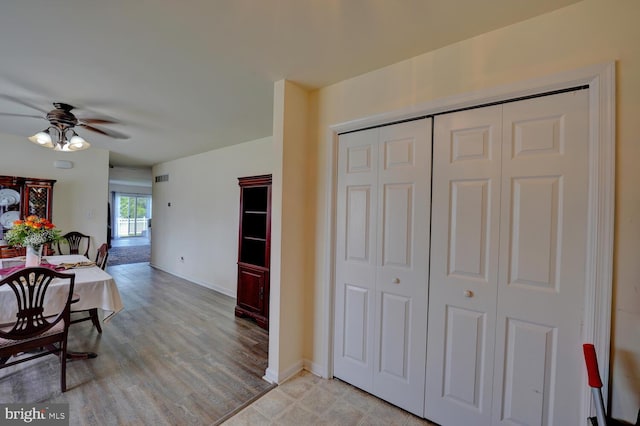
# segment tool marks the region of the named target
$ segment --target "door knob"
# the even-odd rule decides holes
[[[398,284],[400,283],[400,279],[399,278],[395,278],[393,281],[394,284]]]
[[[465,290],[463,293],[464,296],[468,298],[474,297],[472,296],[474,295],[473,291],[469,290]]]

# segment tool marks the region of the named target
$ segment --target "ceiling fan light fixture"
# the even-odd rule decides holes
[[[54,148],[52,141],[50,130],[46,129],[37,133],[29,138],[30,141],[44,147],[50,148]]]
[[[64,152],[71,152],[71,149],[69,148],[69,144],[68,142],[66,143],[59,143],[55,144],[53,148],[55,151]]]
[[[66,146],[67,146],[69,151],[75,151],[82,150],[86,149],[90,147],[90,143],[88,143],[85,139],[80,136],[74,131],[72,131],[73,135]]]
[[[70,152],[83,150],[90,147],[90,143],[80,136],[73,129],[64,128],[60,129],[55,127],[51,127],[28,138],[32,143],[61,152]],[[71,139],[67,139],[67,132],[71,135]],[[55,144],[53,140],[52,133],[56,139]]]

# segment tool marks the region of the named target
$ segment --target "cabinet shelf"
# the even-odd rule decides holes
[[[253,264],[238,261],[237,264],[240,268],[241,267],[258,270],[263,271],[269,271],[270,268],[267,266],[265,267],[257,266]]]
[[[252,210],[250,211],[248,210],[244,212],[244,214],[248,214],[263,215],[267,215],[268,212],[266,211],[258,211]]]
[[[247,236],[242,237],[246,240],[247,240],[255,241],[266,242],[266,238],[255,237]]]

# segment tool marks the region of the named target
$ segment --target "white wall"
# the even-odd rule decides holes
[[[108,191],[110,192],[108,193],[115,192],[126,194],[135,194],[152,195],[152,185],[146,186],[131,185],[117,184],[109,184]]]
[[[307,201],[318,217],[307,222],[309,235],[314,235],[314,265],[308,269],[305,312],[304,317],[289,319],[293,321],[304,321],[306,325],[305,357],[319,365],[327,365],[328,349],[322,339],[330,332],[322,293],[331,280],[325,272],[328,228],[327,194],[330,190],[326,185],[332,159],[328,158],[327,144],[330,139],[329,126],[383,113],[408,108],[441,98],[454,96],[616,60],[617,99],[616,112],[616,202],[614,254],[612,365],[611,383],[613,416],[633,422],[640,404],[640,264],[640,198],[638,188],[640,180],[640,144],[637,139],[640,134],[640,27],[637,23],[640,12],[640,2],[635,0],[585,0],[569,7],[442,48],[328,87],[312,93],[311,102],[315,162],[310,167]]]
[[[152,195],[152,168],[111,167],[109,170],[109,192],[116,192],[130,194],[143,194]]]
[[[96,248],[106,241],[107,219],[108,167],[109,155],[108,151],[92,147],[87,150],[70,153],[62,153],[35,145],[26,138],[10,135],[0,135],[0,175],[17,176],[52,179],[56,180],[53,192],[53,223],[64,233],[70,231],[79,231],[92,237],[90,255],[94,257]],[[54,160],[67,160],[73,162],[73,169],[58,169],[54,167]]]
[[[156,165],[151,172],[153,176],[169,174],[168,182],[153,183],[153,230],[151,264],[160,269],[231,296],[236,296],[239,211],[239,193],[238,177],[272,173],[273,158],[271,137],[260,139]]]

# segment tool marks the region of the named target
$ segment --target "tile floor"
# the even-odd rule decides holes
[[[231,418],[222,424],[226,426],[312,425],[435,425],[425,420],[417,417],[339,380],[328,380],[320,378],[308,372],[304,371],[293,378],[273,389]]]

